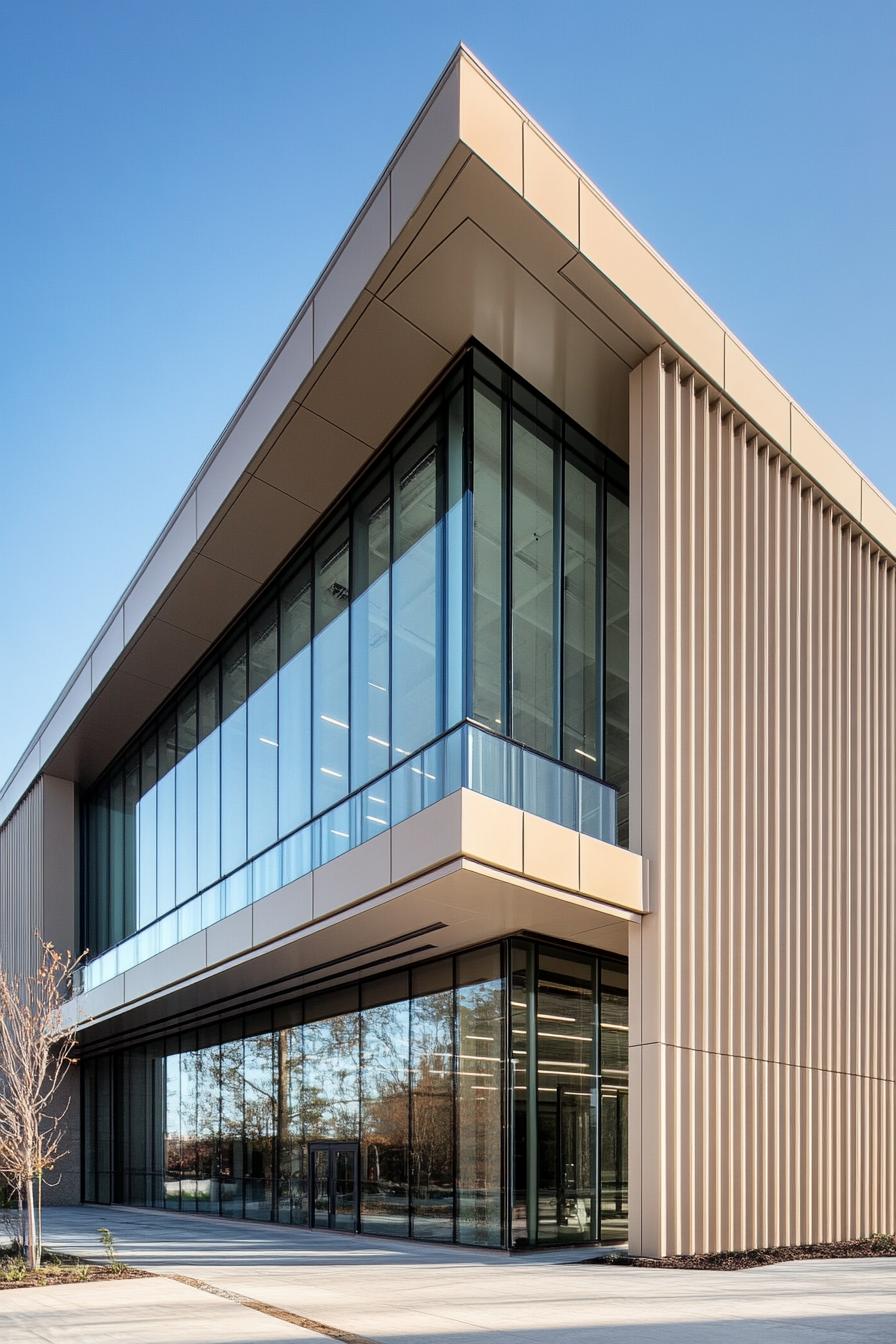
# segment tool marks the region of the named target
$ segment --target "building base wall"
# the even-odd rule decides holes
[[[73,1066],[65,1079],[58,1098],[61,1106],[66,1107],[64,1122],[65,1137],[63,1146],[66,1152],[44,1182],[43,1199],[45,1205],[50,1206],[78,1204],[81,1200],[81,1123],[80,1072],[78,1066]]]
[[[640,1163],[633,1163],[630,1249],[644,1255],[685,1254],[855,1239],[896,1227],[896,1156],[889,1138],[896,1130],[896,1084],[883,1080],[655,1044],[634,1047],[630,1060],[633,1109],[639,1116]]]

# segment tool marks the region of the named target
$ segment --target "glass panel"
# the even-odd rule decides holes
[[[256,854],[276,840],[278,832],[278,690],[276,677],[278,654],[277,604],[272,602],[252,622],[249,633],[248,767],[248,855]]]
[[[359,1130],[359,1025],[357,1012],[351,1012],[304,1024],[304,1117],[309,1138],[344,1139],[357,1139]],[[311,1003],[307,1012],[314,1011]]]
[[[580,799],[578,825],[579,830],[586,834],[610,843],[617,843],[617,806],[618,796],[614,790],[602,783],[584,776],[579,776],[578,783]]]
[[[141,928],[156,918],[156,779],[157,773],[156,740],[154,733],[141,747],[141,796],[137,811],[138,879],[137,906],[138,924]]]
[[[530,1095],[534,1075],[530,1079],[530,1021],[534,1022],[533,986],[534,970],[534,948],[528,943],[511,945],[510,996],[509,1010],[511,1031],[510,1053],[512,1113],[512,1172],[513,1176],[511,1246],[533,1245],[537,1231],[528,1192],[537,1188],[537,1136],[534,1131],[535,1097]]]
[[[556,762],[523,751],[522,755],[523,805],[524,810],[574,830],[578,824],[577,775]]]
[[[282,882],[286,884],[310,872],[315,865],[314,843],[316,828],[316,826],[307,826],[282,842],[281,848],[282,856]]]
[[[361,1009],[361,1162],[362,1166],[361,1231],[408,1236],[409,1007],[406,995],[407,979],[406,974],[394,978],[405,989],[401,1000]]]
[[[220,850],[221,846],[220,824],[221,782],[220,756],[221,752],[219,679],[219,669],[217,665],[200,680],[198,704],[199,740],[197,751],[197,883],[200,890],[217,881],[221,874]]]
[[[177,1210],[180,1206],[180,1184],[182,1172],[182,1159],[180,1113],[180,1089],[181,1083],[180,1058],[175,1045],[166,1060],[165,1077],[165,1183],[164,1192],[166,1209]]]
[[[243,1058],[242,1023],[238,1020],[222,1029],[224,1040],[220,1052],[220,1086],[221,1104],[219,1176],[220,1182],[221,1213],[226,1216],[243,1217],[243,1203],[244,1148],[243,1141]]]
[[[197,1082],[197,1066],[196,1035],[192,1032],[183,1034],[181,1039],[180,1068],[180,1174],[181,1212],[196,1212],[196,1206]]]
[[[270,1033],[250,1037],[245,1042],[244,1065],[245,1069],[244,1120],[245,1152],[245,1218],[269,1220],[273,1213],[273,1146],[276,1113],[274,1091],[272,1037]]]
[[[124,930],[124,774],[119,770],[112,776],[109,789],[109,857],[110,855],[108,942],[113,945],[122,939]]]
[[[416,993],[418,989],[429,989],[431,984],[421,984],[421,971],[413,971],[410,1049],[411,1074],[411,1171],[412,1235],[418,1239],[451,1241],[453,1234],[454,1176],[453,1065],[454,998],[451,986],[451,963],[441,963],[443,984],[431,992]],[[426,967],[427,976],[435,968]]]
[[[319,861],[322,865],[345,853],[352,847],[351,826],[352,805],[347,801],[338,805],[320,818],[320,852]]]
[[[389,682],[390,678],[389,563],[391,536],[389,482],[387,477],[362,500],[355,512],[353,555],[355,567],[354,599],[351,612],[352,684],[351,733],[352,785],[356,788],[389,768]]]
[[[140,794],[140,754],[135,752],[126,762],[124,780],[124,856],[123,935],[127,937],[133,934],[137,926],[137,811]]]
[[[279,834],[286,835],[311,816],[311,583],[309,566],[304,566],[283,588],[280,599],[280,668],[278,680],[279,708]]]
[[[594,958],[540,948],[538,954],[537,987],[538,1233],[539,1243],[593,1240],[597,1233],[595,1200],[596,1100],[597,1094],[595,1024]]]
[[[464,484],[463,479],[464,417],[464,391],[460,387],[450,399],[448,410],[448,437],[446,471],[447,499],[443,531],[445,554],[445,606],[446,626],[443,637],[443,649],[446,709],[445,725],[450,727],[465,718],[464,687],[466,639],[465,598]]]
[[[177,765],[175,773],[176,801],[176,884],[177,902],[183,902],[197,891],[197,694],[195,688],[180,701],[177,711]]]
[[[394,560],[392,572],[392,679],[393,761],[398,762],[438,734],[441,725],[440,680],[437,645],[439,625],[438,539],[435,527],[438,515],[437,446],[436,427],[433,422],[400,458],[394,473],[395,518],[394,523]]]
[[[247,855],[246,785],[247,771],[247,642],[244,632],[225,651],[222,661],[221,787],[221,852],[222,872],[227,873],[245,862]]]
[[[600,630],[599,609],[600,596],[599,585],[598,486],[593,477],[568,458],[565,469],[564,520],[563,722],[562,755],[568,763],[591,774],[601,775],[602,744],[599,740],[601,717],[598,712],[602,697],[599,674],[598,642]]]
[[[629,509],[613,492],[607,491],[606,502],[606,674],[605,778],[619,790],[618,813],[618,844],[628,844],[629,663]]]
[[[472,622],[472,690],[471,717],[501,731],[504,675],[503,600],[504,576],[502,458],[502,414],[500,396],[476,381],[473,388],[473,433]]]
[[[315,591],[314,595],[315,635],[313,647],[313,747],[314,751],[313,800],[314,812],[321,811],[346,795],[349,785],[349,537],[347,521],[327,538],[315,554]]]
[[[503,1016],[503,984],[500,965],[500,948],[496,946],[458,956],[456,1001],[457,1139],[457,1240],[470,1244],[498,1246],[502,1245],[502,1104],[504,1043]]]
[[[312,1179],[313,1183],[312,1194],[314,1224],[319,1227],[328,1227],[330,1208],[330,1159],[329,1148],[313,1148],[312,1153]]]
[[[605,966],[601,967],[600,1035],[601,1106],[600,1111],[600,1160],[601,1240],[614,1241],[626,1239],[628,1224],[628,969]]]
[[[175,775],[176,755],[176,716],[172,713],[162,721],[159,730],[158,749],[157,822],[157,910],[160,915],[172,909],[175,904],[176,880],[176,862],[175,839],[176,815]]]
[[[464,784],[473,791],[517,807],[521,806],[522,790],[522,753],[520,748],[503,738],[470,727],[466,732],[465,773]]]
[[[516,409],[513,418],[511,663],[512,705],[512,732],[515,739],[546,754],[556,755],[555,690],[555,664],[554,485],[556,454],[552,437]]]
[[[390,781],[386,778],[376,783],[356,796],[353,801],[352,834],[352,844],[362,843],[385,830],[390,825]]]
[[[211,1044],[201,1041],[202,1047],[196,1054],[196,1211],[217,1214],[219,1210],[219,1193],[217,1175],[220,1114],[220,1048],[217,1043]],[[211,1029],[212,1034],[217,1035],[217,1027]]]
[[[333,1170],[333,1210],[332,1227],[336,1230],[346,1232],[356,1231],[356,1207],[357,1197],[356,1178],[357,1148],[338,1147],[330,1151]]]
[[[302,1088],[303,1064],[302,1026],[296,1026],[275,1032],[275,1046],[277,1053],[279,1114],[278,1131],[280,1141],[279,1162],[280,1183],[279,1216],[281,1221],[302,1225],[308,1223],[307,1192],[306,1147],[303,1092]]]

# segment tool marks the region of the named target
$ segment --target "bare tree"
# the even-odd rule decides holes
[[[76,1035],[74,1027],[63,1022],[63,1005],[70,991],[73,971],[78,962],[70,952],[61,953],[38,937],[41,951],[36,971],[26,976],[13,975],[0,965],[0,1172],[19,1199],[21,1237],[29,1269],[39,1268],[41,1258],[42,1187],[50,1170],[66,1155],[64,1123],[69,1101],[61,1099],[60,1090],[74,1058]]]

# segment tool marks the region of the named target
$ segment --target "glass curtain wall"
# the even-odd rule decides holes
[[[514,939],[509,953],[510,1107],[512,1117],[510,1214],[512,1246],[550,1245],[594,1240],[620,1241],[627,1235],[628,973],[625,964],[573,949]]]
[[[474,347],[382,454],[347,502],[328,517],[220,644],[84,799],[83,943],[94,955],[166,920],[175,934],[124,950],[125,966],[235,910],[391,825],[389,790],[375,784],[466,718],[528,749],[526,790],[542,815],[601,834],[596,821],[578,813],[575,779],[544,767],[538,758],[566,763],[588,781],[605,780],[619,791],[619,838],[625,841],[628,745],[628,521],[626,468],[502,366]],[[302,830],[315,817],[320,831]]]
[[[622,962],[581,951],[514,938],[291,1003],[246,1014],[86,1061],[83,1068],[84,1199],[168,1208],[173,1211],[308,1224],[311,1144],[357,1153],[356,1223],[359,1231],[492,1247],[625,1239],[627,1219],[627,970]]]
[[[503,1003],[502,948],[497,945],[226,1021],[84,1063],[84,1199],[102,1202],[112,1199],[180,1211],[307,1224],[310,1143],[357,1145],[359,1160],[359,1231],[497,1246],[502,1244]]]

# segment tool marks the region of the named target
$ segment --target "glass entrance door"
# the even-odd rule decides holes
[[[309,1170],[310,1192],[309,1207],[312,1227],[352,1233],[358,1231],[358,1145],[349,1143],[311,1143]]]

